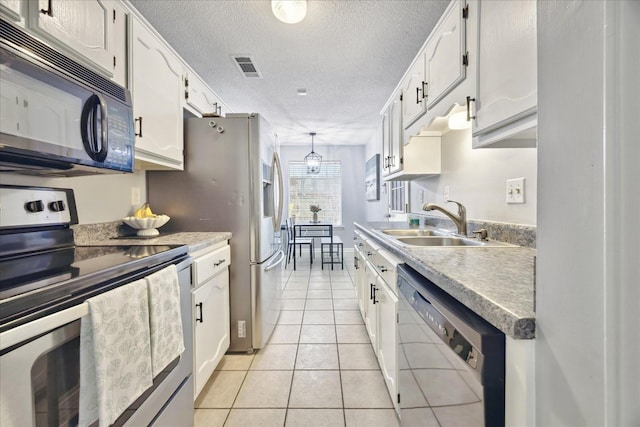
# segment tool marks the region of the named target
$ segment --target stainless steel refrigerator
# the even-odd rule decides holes
[[[275,145],[275,136],[268,122],[258,114],[230,114],[223,118],[185,119],[185,171],[151,171],[147,173],[148,199],[154,211],[169,215],[172,219],[163,227],[162,232],[183,231],[232,231],[231,241],[230,290],[231,338],[230,352],[250,352],[264,346],[274,328],[280,314],[282,265],[285,259],[279,241],[282,212],[282,179],[280,163]]]

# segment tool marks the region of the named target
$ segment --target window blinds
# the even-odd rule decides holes
[[[318,214],[318,220],[329,222],[335,225],[342,225],[342,184],[341,161],[323,161],[318,174],[307,174],[307,167],[303,161],[292,161],[288,163],[289,169],[289,217],[294,218],[298,221],[304,221],[311,220],[313,215],[310,209],[310,205],[317,205],[322,209]]]

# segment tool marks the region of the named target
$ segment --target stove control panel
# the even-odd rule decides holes
[[[10,228],[77,224],[77,217],[73,190],[38,187],[6,186],[0,186],[0,229]]]

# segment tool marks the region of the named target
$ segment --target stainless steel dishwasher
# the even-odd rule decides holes
[[[399,336],[398,343],[400,407],[401,425],[408,427],[428,425],[453,426],[504,426],[505,420],[504,396],[505,372],[505,335],[413,269],[403,264],[398,267],[398,284]]]

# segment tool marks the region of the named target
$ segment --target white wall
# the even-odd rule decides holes
[[[640,370],[637,359],[640,352],[639,316],[640,290],[638,213],[640,209],[640,168],[639,80],[640,2],[583,0],[570,2],[538,2],[538,196],[536,348],[536,423],[541,426],[640,426]]]
[[[451,199],[461,202],[467,209],[468,219],[486,220],[527,225],[536,225],[537,159],[536,148],[493,148],[471,149],[471,130],[449,131],[442,138],[442,173],[438,176],[412,182],[410,189],[410,212],[424,213],[422,206],[428,202],[444,204],[444,186],[449,186]],[[525,177],[525,204],[505,204],[506,179]],[[445,208],[458,212],[454,204],[447,204]]]
[[[364,209],[366,221],[381,221],[386,220],[385,216],[388,212],[388,195],[386,191],[386,186],[382,185],[380,189],[380,200],[376,201],[365,201]],[[380,138],[369,142],[366,147],[365,152],[365,162],[373,156],[373,155],[382,153],[382,130],[380,125]],[[382,177],[382,166],[383,158],[380,159],[381,177],[381,182],[378,184],[383,184]]]
[[[341,160],[343,178],[342,187],[343,222],[344,230],[337,229],[335,233],[342,238],[345,248],[351,248],[353,240],[353,222],[365,222],[365,216],[363,206],[365,202],[364,172],[365,166],[365,145],[339,146],[315,146],[314,151],[323,156],[323,160]],[[310,150],[309,146],[297,146],[281,145],[280,154],[285,184],[283,195],[286,207],[288,203],[289,191],[288,184],[288,161],[302,161]]]
[[[0,174],[0,183],[4,184],[38,186],[65,188],[73,188],[78,210],[79,224],[88,224],[116,221],[130,215],[137,206],[131,206],[131,191],[133,187],[140,190],[141,203],[146,201],[146,175],[144,171],[137,171],[131,174],[114,174],[59,178],[52,178],[7,174]]]

